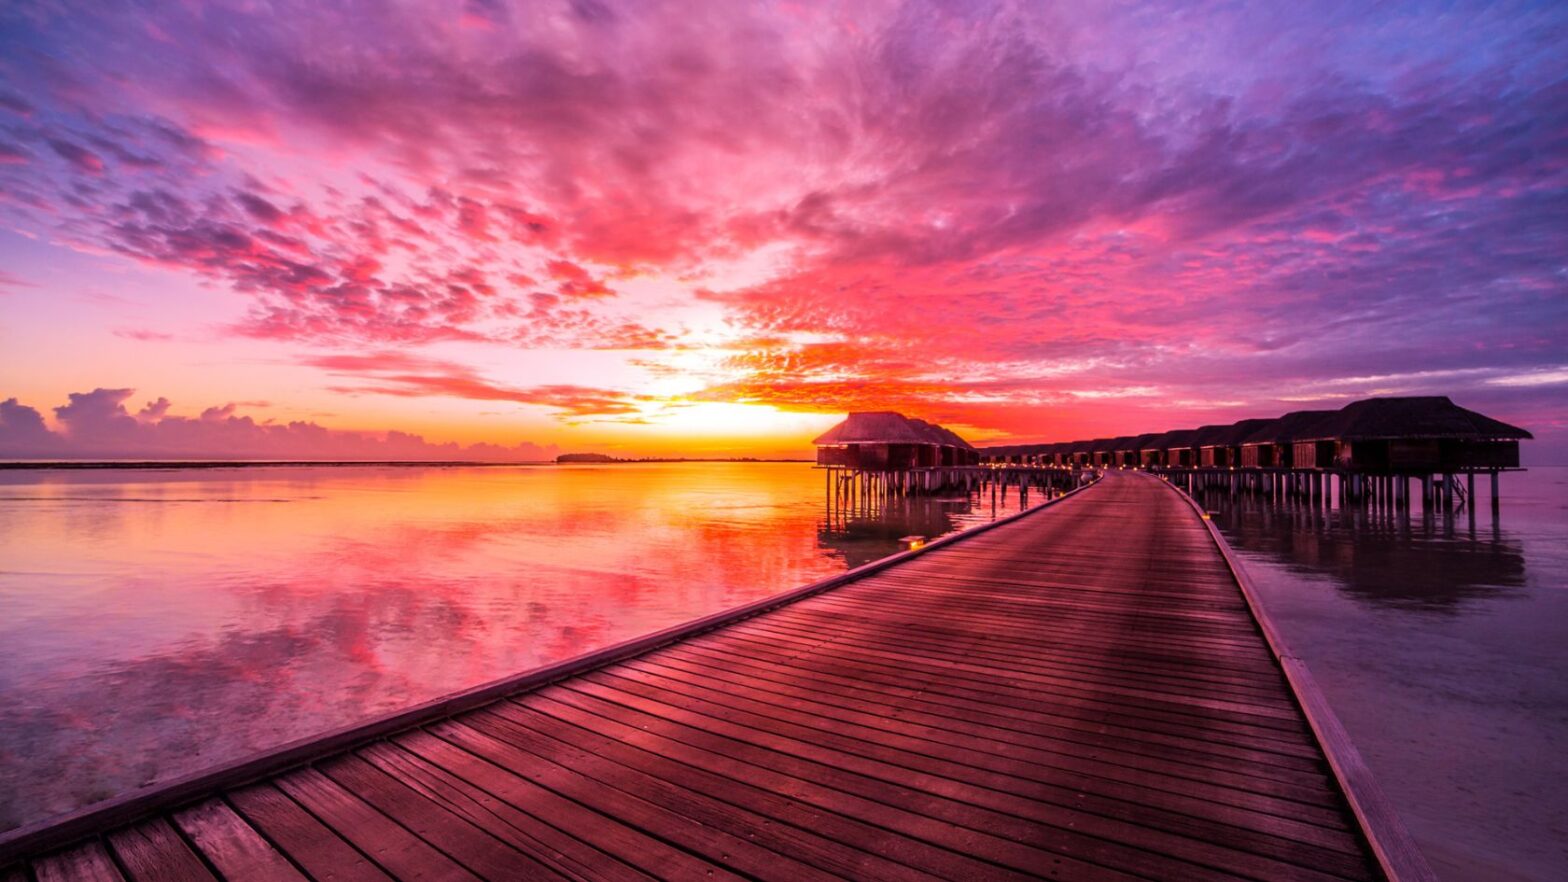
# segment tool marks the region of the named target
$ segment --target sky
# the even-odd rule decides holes
[[[1525,461],[1568,463],[1568,52],[1568,6],[1560,3],[1340,3],[634,2],[91,2],[14,0],[0,7],[0,446],[5,455],[536,458],[586,449],[626,455],[809,455],[809,439],[851,410],[890,409],[944,423],[978,444],[1134,434],[1341,404],[1372,395],[1436,394],[1534,431]]]

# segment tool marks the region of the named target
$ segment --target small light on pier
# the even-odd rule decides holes
[[[926,541],[925,537],[916,535],[903,537],[898,541],[909,551],[916,551],[922,548],[926,545]]]

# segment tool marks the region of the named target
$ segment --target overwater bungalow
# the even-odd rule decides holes
[[[1527,431],[1456,405],[1446,396],[1372,398],[1352,403],[1305,428],[1293,443],[1297,469],[1304,458],[1313,461],[1310,467],[1400,473],[1487,471],[1519,467],[1519,441],[1534,437]]]
[[[1196,441],[1200,467],[1209,468],[1236,468],[1240,463],[1242,441],[1259,429],[1274,421],[1267,418],[1252,418],[1225,426],[1201,428]]]
[[[1123,443],[1118,444],[1116,452],[1116,466],[1123,468],[1139,468],[1142,464],[1142,454],[1144,447],[1160,433],[1146,433],[1138,436],[1131,436]]]
[[[1108,437],[1096,439],[1088,443],[1088,451],[1090,455],[1089,464],[1098,468],[1110,467],[1114,446],[1117,439]]]
[[[856,412],[814,440],[818,465],[873,471],[898,471],[975,464],[979,462],[979,452],[965,440],[943,427],[894,412]]]
[[[932,460],[928,462],[922,461],[921,467],[946,467],[978,464],[980,452],[968,442],[953,432],[940,425],[917,419],[907,420],[931,440],[930,446],[923,448],[925,458]]]
[[[1336,412],[1325,410],[1302,410],[1288,413],[1257,428],[1241,442],[1241,467],[1246,468],[1295,468],[1294,445],[1296,441],[1310,438],[1313,428]],[[1309,459],[1304,461],[1302,468],[1317,460],[1316,449],[1309,446]]]
[[[1166,453],[1172,436],[1176,434],[1175,430],[1150,435],[1140,443],[1139,456],[1139,465],[1143,468],[1156,468],[1166,465]]]
[[[1491,475],[1493,507],[1497,506],[1498,472],[1519,467],[1519,441],[1532,438],[1530,432],[1458,406],[1444,396],[1365,399],[1335,411],[1297,410],[1276,418],[1253,418],[1230,424],[1210,424],[1199,428],[1045,445],[989,449],[980,453],[989,461],[1025,462],[1081,468],[1142,468],[1174,474],[1188,490],[1221,487],[1323,500],[1334,487],[1342,499],[1363,503],[1370,499],[1409,509],[1413,496],[1409,484],[1419,478],[1424,499],[1448,507],[1454,499],[1473,499],[1476,474]],[[1023,456],[1002,457],[1001,451],[1020,451]],[[1462,475],[1466,487],[1457,487]]]
[[[1059,442],[1047,446],[1045,452],[1046,464],[1055,467],[1061,467],[1070,465],[1070,442]]]
[[[1186,429],[1169,431],[1164,437],[1164,466],[1172,468],[1191,468],[1197,464],[1197,449],[1195,445],[1198,430]]]

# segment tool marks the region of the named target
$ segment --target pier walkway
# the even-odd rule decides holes
[[[413,879],[995,879],[1348,880],[1427,877],[1317,696],[1278,651],[1198,509],[1157,477],[1111,472],[1100,482],[1032,512],[752,610],[584,660],[231,767],[0,840],[0,880]]]

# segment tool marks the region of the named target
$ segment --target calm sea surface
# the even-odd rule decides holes
[[[266,467],[175,470],[0,471],[0,830],[28,823],[131,789],[565,658],[794,587],[896,552],[902,536],[937,536],[1016,510],[1018,499],[922,499],[874,518],[827,508],[823,474],[802,463],[696,463],[598,466],[470,467]]]
[[[25,823],[139,786],[550,662],[811,581],[896,551],[903,535],[933,536],[1011,511],[1018,499],[921,501],[879,518],[828,511],[821,474],[802,464],[663,464],[576,467],[406,468],[359,467],[0,472],[0,829]],[[1207,500],[1295,650],[1307,662],[1415,835],[1446,879],[1568,879],[1568,469],[1537,469],[1505,477],[1501,522],[1483,505],[1473,529],[1467,516],[1426,523],[1309,512],[1217,497]]]
[[[1204,502],[1241,558],[1295,654],[1305,660],[1376,776],[1441,877],[1450,880],[1568,880],[1568,468],[1538,468],[1502,476],[1501,519],[1493,523],[1484,482],[1476,518],[1403,519],[1275,507],[1215,494]]]

